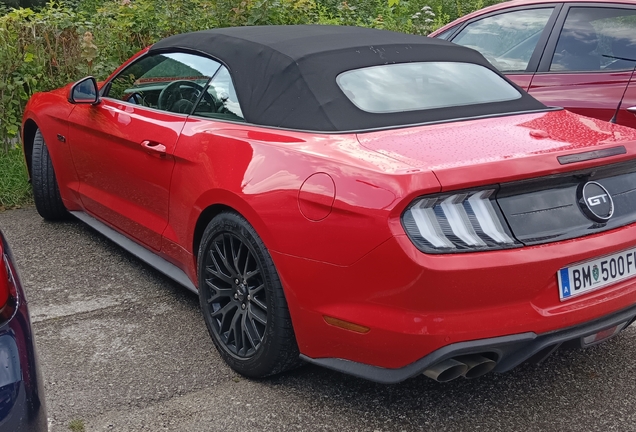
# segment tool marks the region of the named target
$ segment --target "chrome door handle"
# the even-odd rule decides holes
[[[627,108],[627,111],[631,113],[636,114],[636,106],[631,107]]]

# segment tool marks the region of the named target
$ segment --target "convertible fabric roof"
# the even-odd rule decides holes
[[[515,85],[523,96],[518,100],[447,108],[387,113],[371,113],[360,110],[344,94],[337,84],[336,77],[341,73],[353,69],[386,64],[431,61],[465,62],[482,65],[502,76],[481,54],[476,51],[442,40],[375,29],[341,26],[302,25],[298,26],[262,26],[223,28],[176,35],[162,40],[151,47],[150,53],[174,50],[194,51],[206,54],[224,63],[230,71],[245,120],[254,124],[312,131],[352,131],[513,112],[546,109],[543,105]]]

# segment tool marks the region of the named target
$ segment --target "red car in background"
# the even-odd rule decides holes
[[[529,359],[541,360],[563,344],[592,345],[618,333],[636,320],[636,130],[545,106],[509,81],[477,51],[445,41],[373,29],[333,26],[273,26],[217,29],[170,37],[139,53],[111,75],[100,88],[91,76],[55,91],[33,95],[25,110],[22,134],[37,210],[47,220],[73,215],[199,295],[203,317],[219,353],[232,368],[247,376],[262,377],[290,369],[302,360],[383,383],[394,383],[422,373],[439,381],[506,371]]]
[[[636,64],[636,2],[624,0],[583,0],[561,1],[539,0],[516,0],[498,4],[467,15],[434,32],[429,36],[444,39],[478,50],[494,65],[510,79],[548,106],[560,106],[579,114],[636,128],[636,78],[634,71]]]

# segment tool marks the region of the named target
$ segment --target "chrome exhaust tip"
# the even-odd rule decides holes
[[[467,370],[464,375],[464,377],[470,379],[479,377],[493,370],[496,365],[495,361],[481,355],[477,354],[460,356],[453,358],[457,361],[466,365],[467,366]]]
[[[459,377],[465,375],[468,370],[468,366],[465,364],[453,359],[447,359],[429,368],[423,372],[424,375],[439,382],[447,382]]]

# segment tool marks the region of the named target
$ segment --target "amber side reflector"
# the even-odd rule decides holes
[[[325,322],[333,326],[341,328],[359,333],[368,333],[370,330],[370,328],[342,320],[328,316],[323,316]]]

